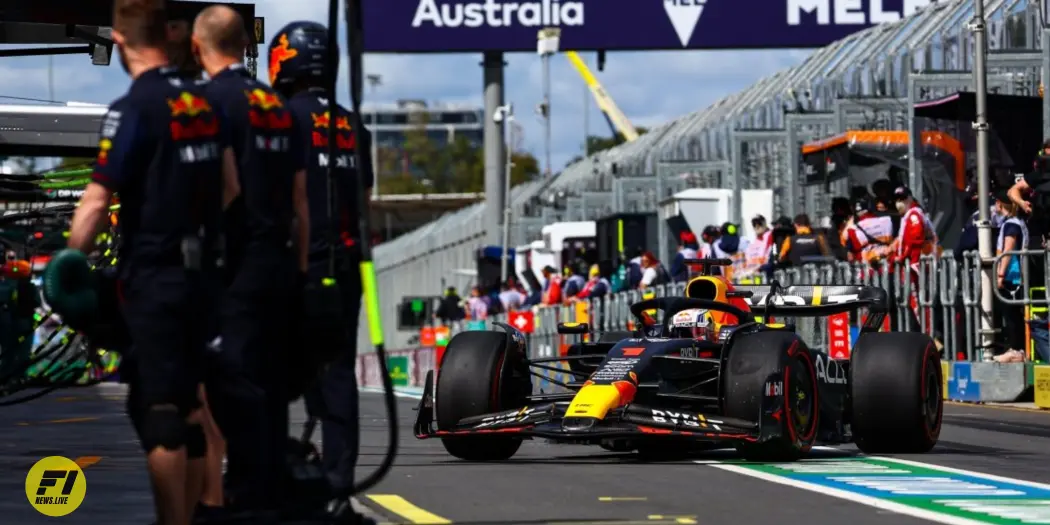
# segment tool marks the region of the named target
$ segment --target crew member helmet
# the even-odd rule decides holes
[[[288,87],[302,80],[309,80],[322,85],[330,81],[329,74],[329,62],[333,54],[337,64],[339,49],[329,50],[328,29],[323,25],[312,21],[293,21],[279,30],[270,42],[268,57],[269,81],[274,88]]]

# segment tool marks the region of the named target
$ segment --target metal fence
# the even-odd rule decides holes
[[[762,284],[776,280],[782,285],[871,285],[887,290],[891,299],[890,328],[897,331],[920,331],[931,336],[942,350],[944,359],[954,361],[980,361],[989,359],[995,349],[980,348],[982,316],[997,314],[981,310],[980,255],[974,251],[957,255],[948,250],[940,255],[924,256],[917,266],[875,267],[862,263],[835,262],[778,270],[771,276],[753,276],[742,284]],[[588,322],[596,333],[632,330],[634,320],[629,306],[649,296],[684,296],[686,283],[680,282],[655,287],[646,292],[631,290],[596,299],[579,301],[569,304],[534,308],[534,330],[530,338],[535,357],[556,356],[568,338],[557,333],[558,322]],[[1044,310],[1048,304],[1045,294],[1033,294],[1031,290],[1046,287],[1050,272],[1045,270],[1039,282],[1033,282],[1031,269],[1035,263],[1050,271],[1050,255],[1044,251],[1015,251],[997,256],[991,264],[997,264],[1005,256],[1022,256],[1022,286],[1017,298],[1007,297],[996,288],[997,304],[1024,307],[1026,321],[1032,317],[1032,310]],[[795,325],[797,331],[812,348],[828,352],[830,328],[828,318],[800,318],[783,320]],[[487,318],[488,323],[509,321],[507,312]],[[850,325],[859,328],[864,312],[850,317]],[[450,327],[453,334],[467,329],[467,323],[459,322]],[[1031,343],[1026,337],[1028,360],[1036,360]]]

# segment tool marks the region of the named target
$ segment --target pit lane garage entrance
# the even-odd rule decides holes
[[[968,192],[974,177],[976,162],[976,134],[971,124],[975,119],[975,98],[973,93],[961,92],[939,99],[920,103],[915,106],[915,136],[911,137],[907,131],[869,130],[854,130],[802,145],[802,165],[805,185],[822,185],[827,189],[836,181],[846,181],[851,198],[869,194],[888,202],[895,187],[908,182],[909,155],[915,154],[922,186],[923,204],[929,212],[943,247],[954,248],[965,223],[974,210]],[[1042,100],[1036,97],[988,94],[988,119],[991,126],[991,157],[994,187],[1009,187],[1014,174],[1029,170],[1042,139]]]

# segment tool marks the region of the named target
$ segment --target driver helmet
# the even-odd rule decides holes
[[[676,313],[671,320],[670,327],[671,336],[677,338],[690,338],[701,341],[718,342],[720,328],[708,309],[688,309]]]

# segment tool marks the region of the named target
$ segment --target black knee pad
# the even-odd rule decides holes
[[[201,425],[197,424],[188,424],[186,432],[186,447],[188,459],[197,459],[205,457],[207,452],[207,442],[205,434]]]
[[[141,411],[138,417],[131,418],[135,421],[142,447],[148,453],[159,447],[169,450],[175,450],[187,445],[188,433],[188,426],[185,420],[185,416],[177,410],[166,408],[151,407]]]

